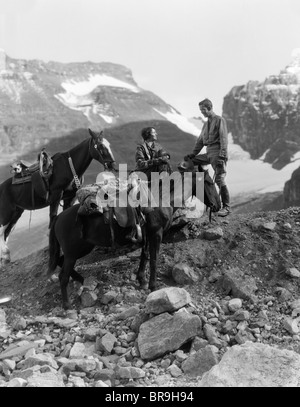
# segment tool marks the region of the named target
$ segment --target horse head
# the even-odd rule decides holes
[[[91,142],[90,150],[92,157],[98,161],[103,165],[105,169],[116,171],[115,159],[110,147],[110,144],[107,139],[103,137],[103,133],[102,129],[98,134],[90,129],[88,129],[91,136],[92,137]]]

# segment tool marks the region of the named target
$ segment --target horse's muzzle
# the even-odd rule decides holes
[[[112,162],[107,162],[106,165],[106,167],[108,170],[117,171],[117,166],[115,161],[110,161]]]

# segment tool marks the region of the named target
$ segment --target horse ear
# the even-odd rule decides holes
[[[93,138],[96,136],[94,132],[89,128],[88,129],[88,130],[90,134]]]

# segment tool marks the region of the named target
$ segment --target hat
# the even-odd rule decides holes
[[[179,163],[178,166],[179,171],[192,171],[194,168],[194,164],[192,160],[190,159],[186,160],[185,160]]]

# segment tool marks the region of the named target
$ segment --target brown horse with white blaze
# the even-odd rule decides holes
[[[76,188],[71,187],[75,179],[81,179],[93,159],[101,163],[105,169],[115,170],[115,160],[108,141],[103,136],[103,131],[97,133],[88,128],[90,136],[68,151],[56,153],[51,157],[53,161],[53,168],[51,177],[49,179],[49,192],[48,199],[40,196],[32,192],[32,187],[31,182],[17,184],[13,184],[13,178],[11,177],[3,182],[0,186],[0,266],[10,261],[10,252],[7,244],[10,233],[25,210],[35,210],[50,206],[49,215],[49,229],[57,214],[59,205],[62,199],[64,203],[63,210],[71,206],[75,199],[76,193]]]

